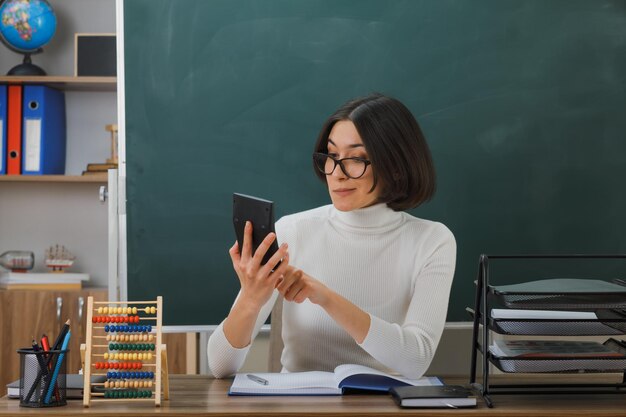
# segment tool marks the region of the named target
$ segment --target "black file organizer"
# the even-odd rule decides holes
[[[493,402],[490,396],[497,394],[545,394],[626,393],[626,366],[616,370],[614,361],[623,361],[616,364],[620,367],[626,360],[613,357],[593,357],[597,361],[606,361],[607,369],[583,369],[573,366],[568,370],[563,361],[571,361],[589,360],[589,357],[567,357],[545,359],[545,357],[522,358],[495,357],[489,350],[490,330],[500,334],[544,336],[621,335],[626,334],[626,295],[618,294],[596,293],[577,294],[573,297],[566,293],[534,294],[525,293],[511,294],[498,293],[498,288],[489,284],[489,259],[626,259],[626,254],[618,255],[480,255],[474,310],[466,309],[473,317],[472,356],[471,360],[470,383],[482,396],[488,407],[493,407]],[[533,373],[623,373],[622,383],[604,384],[493,384],[489,381],[491,364],[504,372]],[[594,311],[598,319],[498,319],[491,317],[492,301],[500,308],[551,310],[565,310]],[[603,343],[617,351],[626,353],[626,343],[612,338]],[[482,384],[477,383],[477,353],[482,352]],[[527,365],[523,371],[511,371],[511,365]],[[626,287],[626,282],[618,279],[613,282]],[[483,330],[479,338],[480,325]],[[527,368],[536,369],[528,372]]]

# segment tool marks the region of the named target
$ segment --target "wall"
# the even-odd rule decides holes
[[[36,270],[43,270],[44,249],[54,243],[65,244],[77,257],[77,263],[72,270],[88,272],[92,275],[91,285],[107,286],[107,208],[98,201],[98,184],[35,184],[1,183],[0,188],[0,253],[14,248],[35,251]],[[116,92],[66,92],[66,107],[68,132],[66,174],[79,176],[89,162],[104,162],[110,153],[110,134],[105,129],[105,124],[116,123]],[[33,62],[43,68],[49,75],[74,76],[74,33],[115,33],[115,0],[49,0],[57,16],[57,32],[42,54],[33,56]],[[5,74],[15,65],[21,62],[22,56],[0,44],[0,74]]]

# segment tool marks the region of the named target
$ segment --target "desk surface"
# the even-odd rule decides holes
[[[64,407],[42,409],[20,408],[18,400],[0,399],[0,414],[21,415],[54,415],[73,416],[82,415],[105,416],[123,415],[144,416],[157,414],[165,416],[186,415],[233,416],[253,415],[262,416],[311,416],[315,415],[336,416],[357,416],[369,415],[384,416],[403,415],[472,416],[483,415],[524,417],[529,416],[582,416],[626,416],[626,395],[616,394],[612,395],[536,396],[494,396],[495,407],[488,410],[480,399],[478,407],[469,409],[399,409],[390,397],[385,395],[370,395],[302,397],[228,397],[226,393],[232,380],[216,380],[205,376],[185,375],[173,375],[170,382],[170,401],[162,401],[162,406],[158,408],[146,403],[132,403],[113,400],[94,404],[89,408],[83,408],[81,401],[72,400]],[[446,379],[448,383],[463,382]]]

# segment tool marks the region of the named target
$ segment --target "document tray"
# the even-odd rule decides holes
[[[489,292],[497,301],[508,308],[525,309],[578,310],[589,311],[599,309],[626,309],[626,287],[618,283],[596,280],[572,279],[548,279],[519,284],[498,286],[489,286]]]
[[[624,372],[626,369],[626,356],[622,357],[608,356],[572,356],[518,357],[498,357],[490,354],[490,361],[500,370],[507,373],[573,373]],[[609,339],[603,344],[612,350],[626,355],[626,349],[624,346],[624,342],[620,342],[614,339]]]

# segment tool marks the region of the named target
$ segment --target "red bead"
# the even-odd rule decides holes
[[[100,369],[100,365],[97,361],[94,365],[95,369]]]
[[[92,317],[92,323],[97,323],[97,317]]]
[[[135,323],[139,323],[140,319],[140,317],[139,316],[135,316]]]

